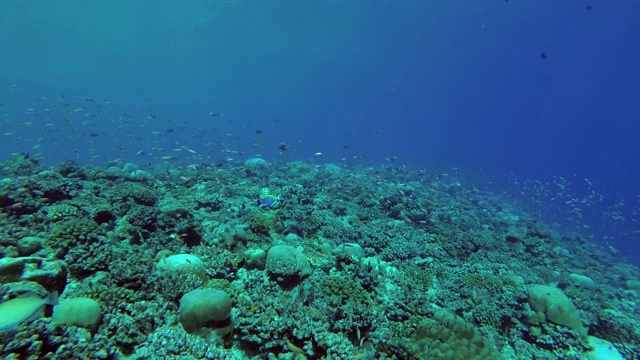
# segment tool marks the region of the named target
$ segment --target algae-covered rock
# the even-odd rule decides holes
[[[622,360],[624,359],[620,353],[611,342],[592,336],[587,336],[587,343],[591,349],[586,352],[586,360]]]
[[[157,262],[156,267],[158,270],[170,273],[177,274],[188,273],[200,276],[204,273],[206,277],[205,266],[201,259],[193,255],[187,254],[175,254],[177,255],[172,255],[162,258]]]
[[[325,165],[324,170],[328,173],[332,175],[341,175],[343,172],[343,168],[338,165],[331,163]]]
[[[44,240],[40,238],[31,236],[26,237],[22,238],[17,242],[17,247],[18,251],[21,256],[29,256],[40,250],[42,246]]]
[[[0,259],[0,283],[7,283],[25,281],[30,281],[35,282],[41,285],[50,292],[55,291],[62,292],[67,284],[67,267],[66,263],[60,260],[53,260],[37,257],[21,257],[17,258],[6,258]]]
[[[640,291],[640,280],[630,279],[632,280],[627,280],[625,283],[625,287],[629,290],[633,290]]]
[[[244,257],[246,262],[247,268],[252,269],[263,269],[265,266],[267,254],[264,250],[260,249],[249,249],[244,252]]]
[[[590,278],[590,277],[578,274],[573,273],[571,274],[570,275],[570,280],[573,285],[589,289],[594,289],[596,286],[595,282]]]
[[[231,320],[231,310],[232,304],[230,296],[224,291],[212,289],[196,289],[185,294],[180,300],[179,315],[180,322],[185,330],[190,333],[199,333],[206,328],[216,331],[220,336],[224,336],[231,332],[233,328]]]
[[[160,211],[164,214],[173,218],[177,218],[188,215],[189,211],[181,202],[176,199],[172,198],[164,198],[159,203]]]
[[[245,167],[249,169],[257,169],[266,168],[268,164],[265,159],[259,158],[249,158],[251,159],[247,159],[244,163]]]
[[[332,254],[337,257],[342,257],[352,259],[350,260],[357,263],[361,262],[365,255],[364,251],[360,245],[353,243],[344,243],[333,249]]]
[[[311,272],[309,261],[305,255],[299,250],[291,246],[285,245],[275,245],[267,252],[266,270],[280,282],[289,280],[296,281],[310,274]]]
[[[75,298],[62,300],[55,306],[54,306],[52,318],[54,322],[62,324],[84,327],[92,330],[96,328],[100,321],[102,315],[100,303],[90,298],[81,297],[79,298]]]
[[[586,335],[588,330],[582,323],[577,310],[571,300],[559,289],[554,287],[543,285],[531,285],[529,288],[529,303],[533,310],[543,315],[545,319],[559,325],[565,326],[575,331],[581,335]]]

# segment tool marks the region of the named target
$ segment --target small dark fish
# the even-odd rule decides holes
[[[543,53],[540,53],[540,57],[543,59],[547,59],[548,57],[546,53],[545,52],[541,52]]]
[[[589,11],[593,9],[593,6],[589,5],[586,5],[585,8],[585,10]]]
[[[344,145],[343,148],[344,149],[346,150],[347,149],[351,146],[347,144],[348,145]]]
[[[170,129],[166,129],[165,132],[166,133],[173,133],[175,130],[172,128],[168,128]]]
[[[263,132],[263,131],[259,129],[254,132],[257,134],[262,134]]]
[[[279,144],[279,149],[284,151],[288,150],[289,146],[284,142],[283,142]]]

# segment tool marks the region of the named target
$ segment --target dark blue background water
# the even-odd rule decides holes
[[[5,1],[0,4],[0,76],[2,95],[5,140],[0,146],[6,155],[15,149],[46,152],[48,163],[70,159],[89,161],[94,154],[140,161],[135,152],[151,148],[161,135],[164,146],[186,146],[213,161],[226,156],[221,149],[239,149],[248,154],[261,153],[271,160],[280,156],[277,144],[284,140],[291,146],[286,158],[320,162],[336,162],[343,158],[379,163],[397,155],[396,163],[423,167],[434,163],[491,178],[498,188],[532,200],[532,206],[562,223],[574,207],[565,201],[577,198],[591,228],[578,229],[604,246],[613,245],[626,256],[638,255],[639,206],[640,136],[640,20],[640,1],[424,1],[314,1],[126,1],[92,2],[70,1]],[[76,112],[66,116],[70,121],[66,130],[43,133],[44,108],[53,108],[50,118],[61,120],[60,93]],[[564,198],[557,200],[558,182],[566,183]],[[87,134],[105,131],[109,136],[91,138]],[[35,122],[29,129],[15,125],[25,121]],[[612,220],[612,208],[626,217]],[[132,117],[131,122],[121,122],[123,112]],[[222,117],[208,116],[211,111],[225,113]],[[96,104],[105,105],[97,116]],[[147,156],[144,161],[160,160]]]

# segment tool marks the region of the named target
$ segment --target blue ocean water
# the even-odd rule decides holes
[[[4,117],[14,122],[35,121],[17,140],[6,134],[2,147],[5,154],[39,139],[50,163],[71,159],[87,162],[97,153],[106,158],[120,157],[141,160],[134,155],[154,140],[152,131],[160,132],[176,144],[201,152],[210,151],[212,161],[224,157],[219,148],[273,157],[282,156],[276,144],[286,142],[290,147],[286,158],[319,161],[315,153],[322,152],[322,161],[380,162],[389,161],[418,167],[433,164],[481,174],[502,190],[531,199],[534,209],[567,225],[567,212],[584,211],[589,219],[580,230],[600,244],[617,248],[627,257],[638,259],[638,214],[640,79],[637,68],[640,50],[634,43],[640,32],[640,24],[633,21],[640,13],[638,2],[556,1],[487,1],[471,5],[465,1],[434,2],[430,1],[267,1],[123,2],[13,2],[2,3],[0,43],[3,53],[0,62]],[[36,121],[46,118],[45,108],[55,113],[63,96],[76,111],[67,116],[70,132],[46,131]],[[126,128],[123,116],[147,121]],[[557,181],[570,183],[560,202]],[[571,202],[573,198],[585,208],[577,211]],[[32,113],[42,116],[18,119]]]
[[[581,358],[589,355],[637,357],[640,278],[640,46],[640,2],[587,0],[191,0],[27,1],[0,1],[0,352],[9,357],[54,358],[224,358],[395,359],[447,357],[529,359]]]

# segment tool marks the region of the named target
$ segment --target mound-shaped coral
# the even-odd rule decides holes
[[[426,319],[418,324],[410,342],[410,347],[414,352],[415,358],[424,359],[469,360],[499,360],[503,359],[500,353],[494,348],[481,336],[477,334],[473,326],[459,317],[440,309],[435,312],[433,319]]]
[[[181,298],[180,303],[179,314],[180,322],[186,331],[192,333],[198,333],[206,329],[213,330],[217,333],[222,336],[226,335],[232,331],[233,327],[231,320],[231,298],[227,293],[221,290],[209,289],[196,289],[187,293]]]

